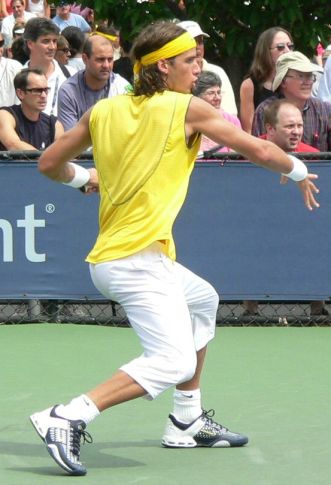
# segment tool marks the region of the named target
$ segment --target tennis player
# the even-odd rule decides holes
[[[248,438],[217,423],[201,406],[200,378],[208,342],[214,337],[218,295],[211,285],[175,261],[176,255],[172,232],[173,224],[186,196],[189,180],[199,148],[201,132],[219,144],[229,146],[256,164],[285,175],[298,183],[308,210],[319,207],[314,195],[319,191],[314,183],[316,175],[307,173],[307,167],[296,158],[288,156],[271,142],[256,139],[227,122],[206,102],[189,94],[200,70],[197,60],[195,40],[180,27],[170,22],[158,22],[142,30],[133,47],[136,79],[134,93],[100,101],[82,117],[78,124],[47,149],[40,158],[39,169],[47,177],[75,188],[85,186],[90,190],[100,190],[100,231],[94,247],[87,258],[94,284],[105,297],[122,304],[144,350],[140,356],[125,364],[104,383],[64,405],[57,405],[32,415],[30,419],[54,460],[71,475],[85,475],[86,469],[80,460],[80,439],[89,437],[85,426],[109,407],[140,397],[154,399],[167,388],[175,387],[173,409],[168,418],[162,440],[162,446],[182,448],[243,446],[248,442]],[[87,170],[70,161],[92,144],[96,168]]]

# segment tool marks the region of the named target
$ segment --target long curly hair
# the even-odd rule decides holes
[[[131,52],[131,56],[133,64],[136,60],[140,60],[143,56],[159,49],[164,45],[184,33],[186,31],[174,23],[169,21],[157,21],[147,27],[139,34],[134,43]],[[142,66],[142,67],[134,82],[134,94],[151,96],[157,92],[164,92],[167,88],[167,84],[165,76],[160,72],[156,63],[146,66]]]

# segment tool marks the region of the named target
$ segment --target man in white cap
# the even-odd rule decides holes
[[[322,68],[316,64],[311,63],[309,59],[303,54],[297,51],[293,51],[282,55],[278,58],[276,65],[276,74],[274,79],[272,88],[275,94],[261,103],[256,110],[254,115],[252,135],[259,136],[265,133],[264,112],[266,107],[276,99],[286,98],[301,110],[304,126],[302,141],[312,146],[323,152],[331,151],[331,104],[312,97],[312,89],[315,78],[315,72],[321,72]]]
[[[203,32],[200,26],[196,21],[188,20],[177,23],[193,36],[197,44],[197,55],[201,62],[201,69],[204,71],[211,71],[217,74],[220,78],[222,82],[222,87],[221,91],[222,97],[222,108],[227,112],[233,115],[237,115],[238,111],[232,86],[229,78],[224,69],[217,65],[209,63],[204,58],[204,38],[208,38],[210,37],[207,33]]]

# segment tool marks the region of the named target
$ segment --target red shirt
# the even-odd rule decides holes
[[[295,152],[319,152],[321,151],[316,148],[302,142],[300,142],[297,147],[294,151]]]
[[[292,151],[294,152],[321,152],[318,149],[310,145],[306,144],[301,141],[297,146],[295,150]],[[267,135],[265,134],[261,135],[260,134],[259,138],[267,140]]]

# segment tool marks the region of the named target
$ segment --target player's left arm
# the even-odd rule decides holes
[[[197,132],[202,133],[217,143],[228,146],[245,157],[252,162],[269,170],[280,173],[287,176],[297,182],[302,193],[306,207],[310,210],[320,207],[314,196],[319,192],[314,182],[319,177],[315,174],[308,173],[306,166],[299,160],[294,157],[290,157],[281,149],[273,143],[269,141],[260,139],[253,136],[236,127],[224,119],[214,108],[204,101],[193,96],[186,117],[185,128],[187,137]]]

